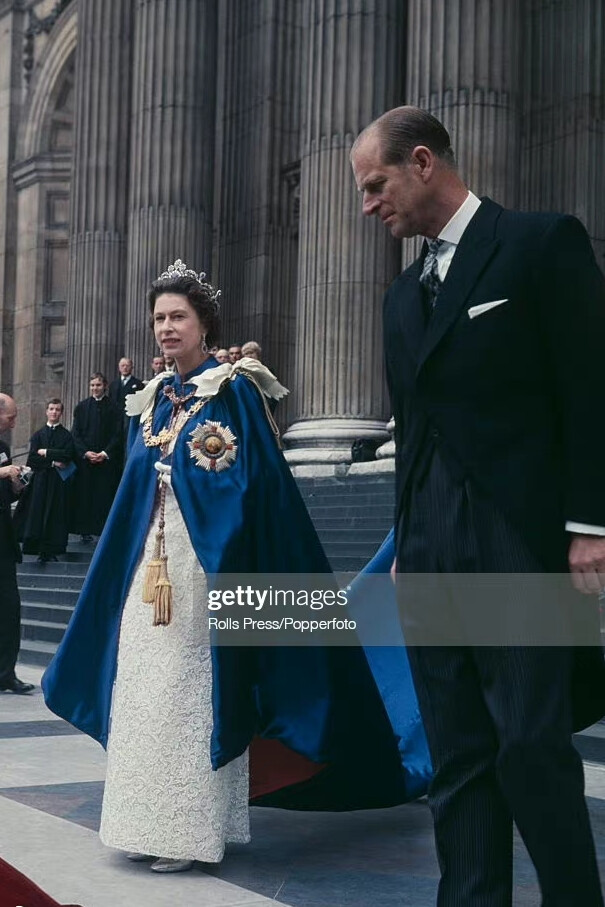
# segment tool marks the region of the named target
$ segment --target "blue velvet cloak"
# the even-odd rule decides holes
[[[270,739],[323,768],[316,776],[295,786],[294,795],[280,799],[278,791],[268,803],[299,808],[356,808],[397,804],[420,794],[419,786],[402,771],[396,739],[361,648],[279,647],[236,648],[222,645],[212,647],[214,728],[211,743],[212,765],[218,769],[243,752],[255,735]],[[208,576],[226,573],[329,573],[329,566],[293,478],[273,435],[258,388],[242,374],[223,386],[182,429],[172,455],[172,486],[198,558]],[[153,511],[157,482],[154,465],[160,449],[145,447],[137,417],[131,419],[130,450],[123,477],[67,631],[41,682],[48,708],[106,746],[122,611],[145,541]],[[238,447],[236,462],[222,472],[207,472],[192,459],[186,443],[194,426],[216,420],[235,434]],[[159,392],[153,420],[153,434],[168,424],[172,404]],[[165,380],[182,392],[180,375]],[[192,375],[217,365],[212,358]]]

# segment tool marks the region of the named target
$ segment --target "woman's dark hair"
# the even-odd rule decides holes
[[[220,337],[220,318],[213,288],[209,284],[201,283],[192,277],[182,276],[159,279],[153,282],[147,296],[150,314],[150,325],[153,330],[153,317],[155,304],[159,296],[165,293],[173,293],[185,296],[195,311],[200,321],[206,330],[206,344],[209,348],[217,344]]]

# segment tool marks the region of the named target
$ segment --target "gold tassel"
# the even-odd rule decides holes
[[[147,563],[143,584],[142,599],[143,603],[150,604],[154,604],[155,593],[155,589],[160,577],[162,564],[161,555],[163,536],[163,531],[161,528],[156,534],[154,550],[151,560]]]
[[[167,556],[163,555],[161,559],[160,575],[155,587],[155,592],[153,601],[154,607],[154,616],[153,625],[156,626],[162,625],[166,626],[170,623],[172,615],[172,585],[169,579],[167,569]]]

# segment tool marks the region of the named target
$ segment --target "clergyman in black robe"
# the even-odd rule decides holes
[[[76,477],[72,526],[73,531],[85,537],[101,534],[120,480],[123,456],[123,441],[122,414],[107,396],[107,380],[100,372],[91,375],[90,384],[91,396],[76,405],[72,427],[72,433],[77,455],[78,473]]]
[[[46,412],[47,424],[31,436],[27,464],[34,472],[30,482],[21,495],[14,517],[15,527],[19,540],[23,542],[23,553],[28,554],[38,554],[40,561],[56,560],[56,556],[64,553],[67,547],[69,524],[70,489],[73,482],[73,476],[68,475],[76,457],[75,449],[71,433],[60,423],[63,412],[63,404],[57,397],[48,402]]]

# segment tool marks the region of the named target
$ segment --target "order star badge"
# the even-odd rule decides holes
[[[219,472],[230,467],[235,460],[237,455],[236,437],[228,426],[222,426],[221,422],[209,421],[197,426],[190,434],[192,440],[187,442],[191,458],[195,459],[197,465],[209,471]]]

